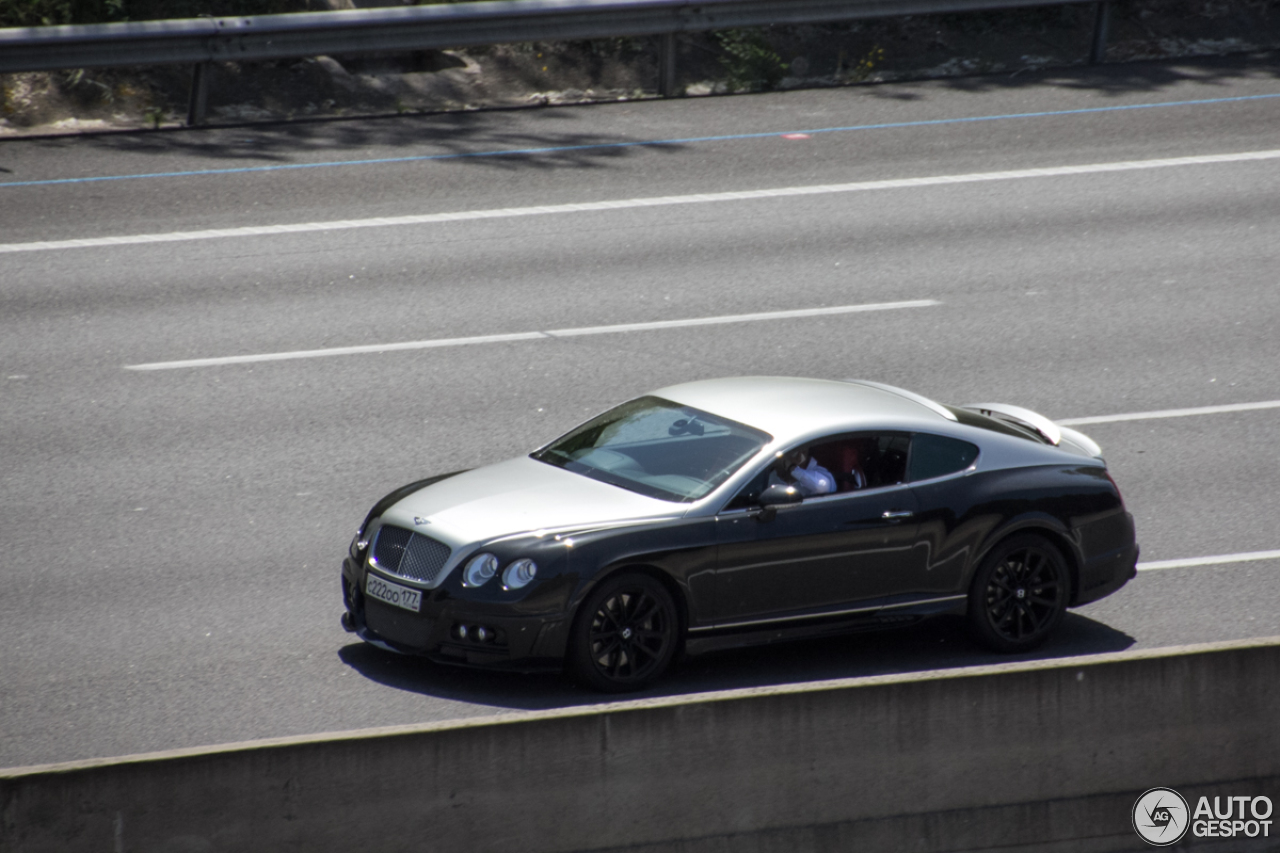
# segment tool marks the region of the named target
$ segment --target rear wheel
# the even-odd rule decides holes
[[[605,692],[622,692],[641,689],[660,676],[670,663],[677,647],[679,626],[675,603],[665,587],[653,577],[642,574],[627,574],[605,580],[584,602],[574,626],[569,653],[569,669],[576,678],[589,686]]]
[[[996,546],[983,562],[974,578],[969,597],[969,619],[975,634],[984,644],[997,651],[1006,652],[1026,651],[1040,645],[1061,622],[1069,597],[1069,576],[1062,554],[1048,540],[1033,534],[1022,534],[1010,538]]]

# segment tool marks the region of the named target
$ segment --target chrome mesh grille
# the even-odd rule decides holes
[[[449,546],[421,534],[413,533],[400,567],[399,574],[426,582],[434,581],[444,566],[451,552]]]
[[[413,536],[413,532],[396,527],[384,526],[379,530],[373,546],[373,560],[380,568],[393,573],[398,573],[406,547]]]
[[[443,568],[451,553],[449,546],[432,538],[397,527],[387,526],[379,530],[373,546],[373,560],[379,568],[390,573],[428,583],[433,582]]]

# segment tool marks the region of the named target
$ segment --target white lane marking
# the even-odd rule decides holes
[[[936,306],[942,303],[935,300],[916,300],[910,301],[793,310],[662,321],[546,331],[545,335],[556,337],[565,337],[698,326],[785,319],[789,319],[895,309]]]
[[[39,251],[243,237],[455,222],[461,221],[711,203],[985,182],[1082,175],[1277,159],[1280,153],[1279,149],[1247,152],[1014,170],[768,189],[614,200],[529,207],[465,211],[352,220],[345,220],[91,238],[0,244],[0,253]]]
[[[1212,414],[1280,408],[1280,400],[1201,407],[1164,410],[1056,420],[1059,425],[1072,426],[1127,421],[1182,417]]]
[[[185,360],[131,365],[125,365],[125,369],[143,371],[186,368],[264,362],[419,349],[493,343],[547,338],[547,334],[540,332],[526,332],[509,334],[368,345],[311,350]]]
[[[1139,563],[1136,569],[1143,571],[1226,564],[1240,562],[1248,562],[1280,559],[1280,550],[1273,550],[1194,558],[1180,559]]]
[[[458,338],[440,339],[286,352],[208,358],[126,365],[127,370],[150,371],[350,355],[505,342],[617,333],[697,326],[764,321],[935,306],[943,304],[935,299],[802,309],[604,326],[587,327]]]

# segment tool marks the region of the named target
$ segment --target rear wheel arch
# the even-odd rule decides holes
[[[1042,537],[1055,547],[1063,558],[1067,569],[1071,592],[1068,606],[1074,605],[1079,596],[1080,586],[1080,558],[1077,547],[1063,531],[1041,523],[1032,522],[1002,529],[990,538],[973,561],[966,583],[967,590],[978,570],[990,553],[1011,538],[1024,534],[1030,534]]]
[[[1068,558],[1060,543],[1041,529],[1024,528],[1002,538],[983,554],[971,579],[967,596],[967,618],[976,639],[989,648],[1002,653],[1024,652],[1038,647],[1058,628],[1075,593]]]
[[[1030,527],[1018,531],[1018,533],[1028,533],[1040,536],[1054,546],[1063,558],[1067,569],[1070,587],[1070,595],[1068,606],[1074,603],[1079,597],[1080,585],[1080,570],[1079,559],[1075,545],[1068,537],[1059,531],[1045,527]]]

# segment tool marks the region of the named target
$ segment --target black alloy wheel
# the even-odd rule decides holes
[[[1013,536],[999,545],[987,556],[975,576],[969,597],[969,616],[971,624],[980,640],[995,651],[1016,652],[1030,650],[1043,642],[1061,621],[1069,599],[1070,579],[1061,553],[1044,538],[1031,534]]]
[[[570,670],[582,682],[604,692],[622,692],[640,689],[660,676],[672,660],[678,643],[679,622],[673,598],[658,580],[645,574],[628,574],[606,580],[584,601],[574,628],[569,657]]]

